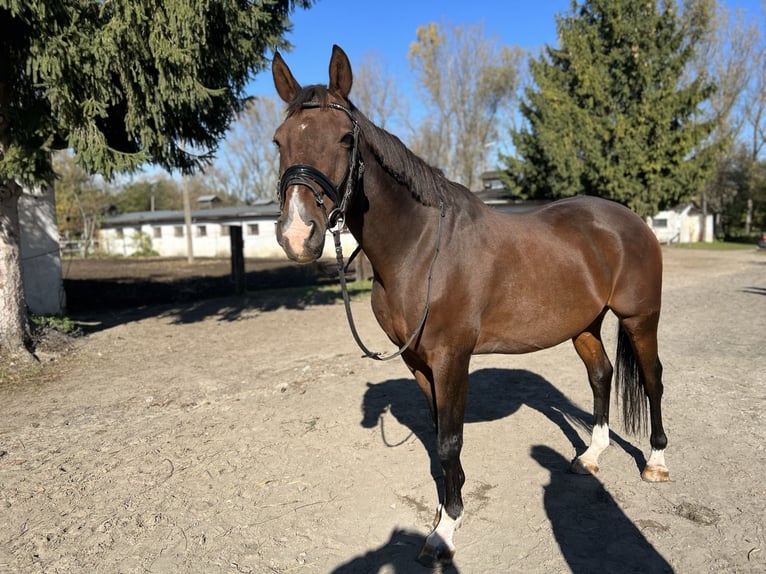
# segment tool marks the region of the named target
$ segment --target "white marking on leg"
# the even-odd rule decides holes
[[[573,466],[576,473],[582,470],[591,473],[596,473],[598,470],[598,460],[603,451],[610,445],[608,424],[602,424],[594,425],[592,432],[591,441],[587,450],[577,458]]]
[[[442,557],[451,558],[455,551],[455,546],[453,540],[454,534],[460,525],[464,515],[463,513],[455,519],[451,518],[440,504],[437,510],[437,518],[438,522],[433,530],[426,539],[423,551],[437,559]]]
[[[650,457],[647,462],[647,467],[658,467],[667,468],[666,466],[664,454],[664,449],[659,450],[651,449]]]
[[[658,450],[652,448],[650,456],[644,469],[642,472],[642,477],[645,481],[652,482],[665,482],[669,481],[669,473],[665,462],[664,449]]]

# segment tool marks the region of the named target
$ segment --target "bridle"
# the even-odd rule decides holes
[[[341,186],[345,187],[342,196],[339,190],[326,175],[313,166],[298,164],[288,167],[282,175],[277,185],[278,199],[282,213],[287,189],[294,185],[301,185],[309,188],[325,217],[327,227],[333,235],[342,294],[348,322],[353,338],[364,354],[363,357],[383,361],[390,360],[403,354],[422,332],[428,314],[434,266],[440,251],[442,224],[445,215],[444,202],[440,201],[438,226],[435,251],[429,267],[425,305],[418,325],[404,344],[395,352],[385,356],[378,352],[370,351],[363,343],[357,331],[351,311],[349,294],[345,274],[346,268],[361,250],[361,245],[354,251],[347,264],[344,264],[341,242],[341,232],[345,224],[346,212],[356,185],[364,173],[364,163],[359,157],[359,138],[360,128],[350,109],[342,105],[332,102],[325,105],[315,101],[302,103],[301,109],[311,109],[328,107],[344,112],[353,124],[353,143],[350,153],[348,170]],[[333,209],[328,213],[324,206],[324,194],[333,201]]]
[[[314,195],[316,203],[325,215],[327,228],[331,230],[343,227],[350,199],[356,185],[363,175],[364,169],[364,164],[359,157],[358,149],[360,128],[350,109],[340,104],[332,102],[324,105],[314,100],[301,105],[301,109],[310,109],[328,107],[344,112],[353,124],[353,143],[350,151],[348,172],[340,186],[345,188],[342,194],[327,176],[315,167],[303,164],[298,164],[288,167],[282,175],[278,183],[278,198],[281,212],[283,210],[286,192],[288,188],[294,185],[301,185],[310,189]],[[333,209],[328,213],[324,206],[324,195],[328,196],[333,203]]]

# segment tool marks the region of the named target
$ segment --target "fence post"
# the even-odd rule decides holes
[[[237,226],[231,225],[230,230],[231,274],[235,292],[238,295],[244,293],[245,289],[244,245],[242,231],[242,226]]]

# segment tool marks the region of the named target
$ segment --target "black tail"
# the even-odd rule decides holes
[[[638,365],[632,344],[625,330],[620,323],[618,330],[618,334],[615,376],[615,393],[618,402],[622,401],[622,414],[623,424],[626,431],[635,435],[644,433],[647,426],[647,397],[639,373]]]

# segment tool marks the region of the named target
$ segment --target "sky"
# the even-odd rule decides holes
[[[298,10],[292,14],[293,30],[286,37],[295,47],[282,55],[300,84],[327,83],[328,67],[333,44],[339,45],[348,55],[353,67],[366,54],[372,52],[382,57],[389,74],[400,81],[403,95],[411,95],[413,76],[410,71],[407,56],[410,44],[414,41],[417,28],[430,22],[443,23],[449,26],[482,24],[488,37],[496,36],[502,44],[519,46],[534,53],[544,45],[556,43],[555,15],[569,12],[571,0],[393,0],[362,2],[358,0],[319,0],[308,10]],[[263,72],[248,87],[249,94],[276,97],[270,72]],[[751,17],[763,22],[761,0],[724,0],[724,4],[731,9],[741,8],[750,13]]]

